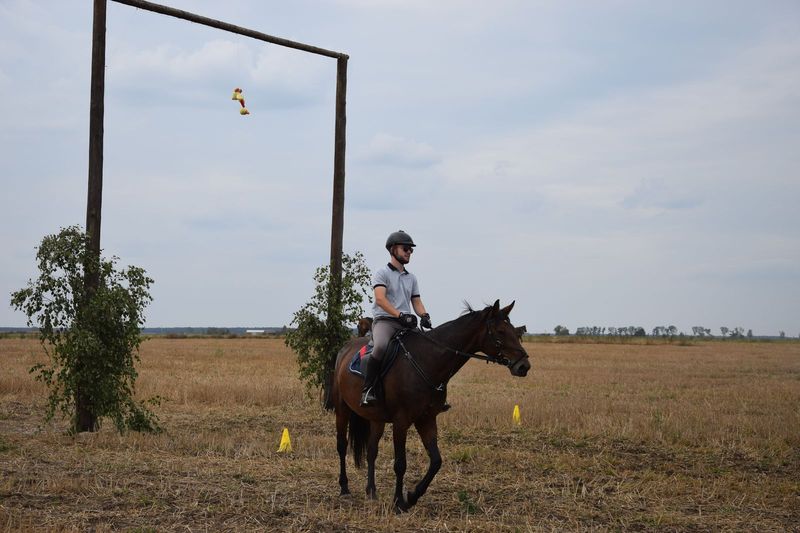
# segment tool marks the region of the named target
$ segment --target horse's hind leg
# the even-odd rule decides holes
[[[350,410],[342,401],[336,407],[337,450],[339,455],[340,463],[340,468],[339,483],[341,490],[340,495],[350,494],[346,472],[346,456],[348,443],[347,434],[348,424],[350,416]]]
[[[415,422],[415,426],[418,432],[429,457],[429,467],[424,477],[416,486],[413,492],[410,492],[407,497],[407,504],[409,508],[414,505],[417,501],[426,491],[431,482],[441,466],[442,461],[437,442],[437,426],[435,416],[431,416]]]
[[[370,423],[370,432],[367,449],[368,479],[366,490],[367,496],[371,499],[377,499],[377,493],[375,479],[375,463],[377,456],[379,443],[386,425],[382,422],[376,422],[374,421]]]

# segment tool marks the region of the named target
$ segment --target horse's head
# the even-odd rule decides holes
[[[357,325],[358,336],[362,337],[366,336],[369,331],[370,331],[372,327],[373,319],[369,317],[365,317],[360,319]]]
[[[502,309],[498,299],[493,305],[484,309],[483,313],[486,326],[482,331],[477,342],[478,347],[477,351],[481,351],[494,360],[508,366],[512,375],[520,377],[526,376],[531,367],[527,353],[521,344],[521,336],[525,331],[525,325],[515,329],[509,319],[509,315],[514,305],[514,302]]]

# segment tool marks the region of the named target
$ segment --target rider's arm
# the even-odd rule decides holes
[[[411,301],[413,308],[415,312],[418,316],[424,316],[427,312],[425,307],[420,296],[414,296]]]
[[[376,301],[377,305],[392,316],[397,318],[400,314],[400,311],[395,308],[389,301],[386,296],[386,287],[381,285],[374,287],[375,303]]]

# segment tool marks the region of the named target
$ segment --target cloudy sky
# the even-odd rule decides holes
[[[260,1],[164,0],[178,8],[350,55],[348,82],[345,252],[362,251],[373,270],[386,262],[384,239],[401,227],[419,243],[411,265],[435,324],[458,316],[465,299],[473,304],[517,301],[511,320],[537,333],[556,327],[674,325],[688,333],[694,325],[751,328],[756,335],[800,335],[800,4],[790,1],[581,2],[413,0]],[[145,268],[155,281],[147,326],[282,326],[312,296],[314,270],[329,258],[335,79],[335,61],[109,2],[107,26],[105,149],[102,244],[105,254]],[[24,326],[26,317],[9,307],[9,295],[35,274],[35,248],[43,236],[85,221],[92,12],[90,0],[0,0],[0,296],[0,326]],[[251,115],[243,118],[229,95],[242,86]]]

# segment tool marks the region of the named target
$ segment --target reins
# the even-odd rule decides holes
[[[443,391],[446,384],[452,376],[450,376],[444,381],[438,385],[434,385],[433,383],[415,359],[402,341],[402,337],[408,332],[413,330],[401,330],[401,333],[395,337],[399,345],[402,349],[406,358],[412,365],[419,375],[421,376],[428,386],[437,391]]]
[[[498,356],[494,356],[465,352],[448,346],[429,336],[423,331],[416,329],[401,330],[395,338],[402,349],[406,358],[412,365],[417,372],[430,387],[438,391],[443,391],[445,386],[455,373],[454,371],[448,378],[438,385],[434,385],[433,383],[402,341],[402,337],[411,332],[419,334],[423,338],[445,350],[467,359],[471,358],[508,367],[513,366],[514,362],[502,355],[502,344],[492,330],[491,325],[487,325],[489,335],[494,340],[498,350]]]
[[[490,325],[487,325],[489,336],[493,339],[498,350],[498,356],[493,356],[462,351],[448,346],[431,337],[423,331],[417,330],[410,330],[420,335],[425,339],[439,347],[463,357],[476,359],[491,363],[498,364],[502,366],[510,367],[515,363],[503,355],[502,348],[502,344],[495,334]]]

